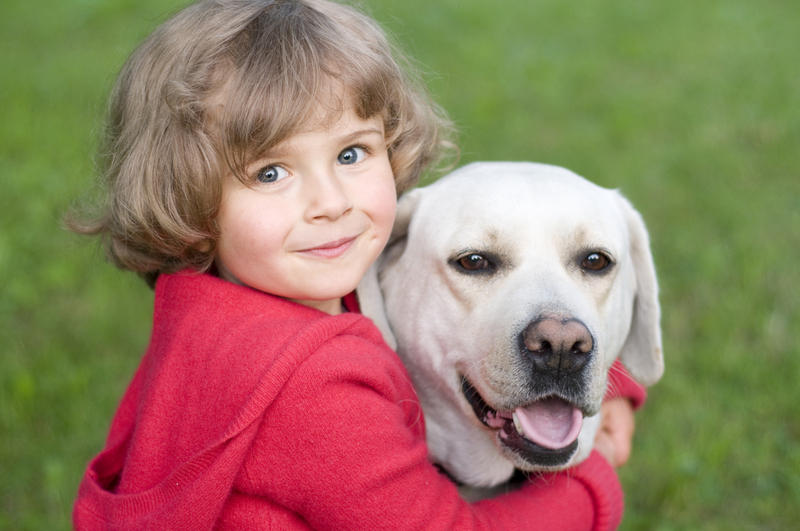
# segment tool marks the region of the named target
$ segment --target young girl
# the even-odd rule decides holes
[[[76,528],[195,529],[212,528],[329,529],[614,528],[621,519],[621,492],[614,469],[597,453],[571,471],[532,478],[517,491],[472,505],[460,500],[455,486],[428,461],[422,412],[404,367],[369,320],[357,313],[352,292],[388,239],[398,196],[439,153],[447,126],[440,112],[404,74],[376,23],[353,9],[323,0],[209,0],[189,6],[159,28],[135,51],[122,70],[112,96],[104,163],[109,195],[103,216],[79,230],[102,235],[115,264],[139,273],[156,286],[151,342],[114,418],[105,449],[88,465],[73,512]]]

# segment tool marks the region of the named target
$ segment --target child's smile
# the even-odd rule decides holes
[[[342,239],[298,251],[297,252],[308,254],[310,256],[316,256],[322,258],[335,258],[345,253],[356,239],[356,237],[347,237]]]
[[[276,146],[264,158],[249,165],[248,171],[254,181],[247,187],[232,175],[225,179],[218,221],[221,233],[218,243],[217,263],[222,277],[269,293],[288,298],[330,313],[340,312],[339,298],[353,290],[388,240],[394,218],[396,199],[394,178],[388,157],[381,118],[360,119],[352,110],[346,110],[334,121],[293,135]]]

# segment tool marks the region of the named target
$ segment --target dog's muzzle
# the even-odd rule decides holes
[[[595,348],[595,342],[589,329],[578,319],[546,314],[530,322],[519,335],[519,361],[527,374],[531,400],[512,410],[505,411],[493,409],[465,376],[461,381],[462,392],[478,418],[486,427],[497,431],[498,442],[532,467],[554,467],[566,464],[576,451],[584,414],[577,404],[585,391],[583,371],[591,359]]]

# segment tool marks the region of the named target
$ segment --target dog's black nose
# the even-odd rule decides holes
[[[541,371],[569,373],[582,369],[588,362],[594,346],[592,335],[586,326],[577,319],[552,317],[543,317],[532,322],[524,329],[521,335],[521,343],[533,361],[534,368]]]

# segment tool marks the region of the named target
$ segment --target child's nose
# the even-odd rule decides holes
[[[315,177],[309,180],[307,195],[309,200],[306,212],[309,220],[329,219],[334,220],[352,210],[353,204],[345,186],[335,172],[320,172]]]

